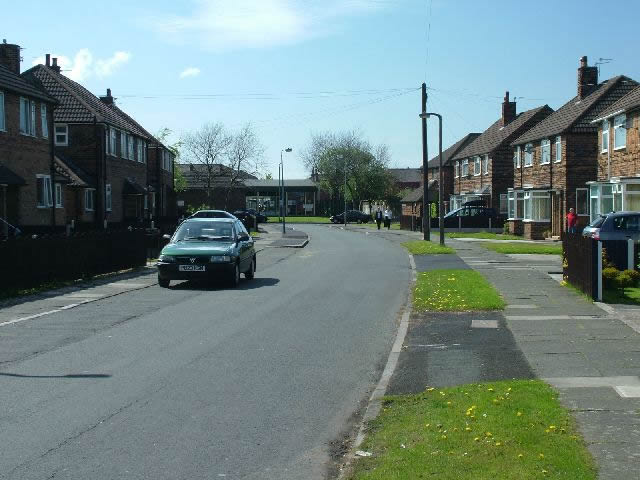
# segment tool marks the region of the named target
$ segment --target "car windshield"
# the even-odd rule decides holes
[[[185,221],[177,230],[173,238],[173,242],[197,240],[228,240],[232,238],[232,225],[228,222],[213,221],[209,222],[203,221]]]
[[[192,218],[230,218],[230,215],[228,213],[220,211],[199,211],[192,215]]]
[[[606,217],[602,216],[600,216],[592,221],[588,226],[594,228],[599,228],[602,224],[604,221]]]

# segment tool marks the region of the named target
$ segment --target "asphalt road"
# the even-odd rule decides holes
[[[322,479],[332,474],[332,445],[348,432],[379,377],[395,335],[397,314],[405,301],[410,273],[407,255],[400,247],[379,237],[322,226],[304,226],[313,238],[305,249],[268,249],[259,253],[257,279],[242,282],[238,289],[182,284],[167,290],[154,286],[83,305],[73,309],[0,328],[0,350],[15,349],[9,362],[0,363],[0,478],[15,479],[201,479]]]

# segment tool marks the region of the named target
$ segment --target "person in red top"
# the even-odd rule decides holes
[[[567,215],[567,219],[568,233],[576,233],[576,226],[578,218],[576,214],[574,213],[574,209],[570,208],[569,212]]]

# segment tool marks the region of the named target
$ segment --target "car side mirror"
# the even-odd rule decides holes
[[[164,234],[163,236],[162,234],[162,238],[168,240],[172,239],[170,238],[172,237],[168,234]]]
[[[247,234],[243,234],[245,233],[241,234],[237,237],[238,242],[239,241],[248,241],[250,238],[251,237]]]

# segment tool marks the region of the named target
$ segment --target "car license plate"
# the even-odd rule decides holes
[[[204,272],[205,270],[205,266],[203,265],[179,265],[179,271],[183,272],[200,271]]]

